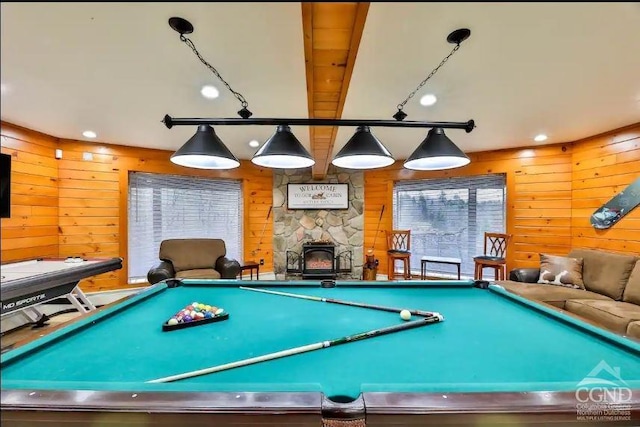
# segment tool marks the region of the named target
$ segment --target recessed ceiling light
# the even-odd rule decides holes
[[[542,142],[548,139],[547,135],[543,134],[539,134],[534,137],[534,141],[538,142]]]
[[[259,146],[260,144],[257,140],[253,140],[249,142],[249,146],[253,148],[255,148]]]
[[[87,138],[96,138],[97,136],[98,135],[94,132],[90,130],[87,130],[83,132],[82,135]]]
[[[431,94],[425,94],[420,100],[420,104],[424,106],[430,106],[434,105],[437,101],[437,97],[435,95]]]
[[[209,99],[214,99],[218,97],[219,96],[219,92],[217,88],[211,85],[206,85],[202,87],[201,92],[202,96]]]

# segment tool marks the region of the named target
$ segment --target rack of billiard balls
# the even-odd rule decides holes
[[[229,315],[223,308],[197,302],[193,302],[192,304],[186,306],[165,322],[162,326],[163,331],[169,331],[188,327],[201,325],[228,319]]]

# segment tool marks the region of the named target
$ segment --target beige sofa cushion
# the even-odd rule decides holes
[[[171,261],[176,272],[187,270],[202,269],[214,269],[218,257],[226,255],[226,248],[223,239],[201,239],[193,238],[191,239],[169,239],[162,242],[160,247],[159,258],[162,260]]]
[[[564,257],[540,253],[540,274],[537,283],[555,285],[572,288],[581,289],[585,289],[582,276],[583,264],[583,258]]]
[[[640,321],[636,321],[629,323],[628,328],[627,326],[626,336],[634,338],[640,340]]]
[[[632,271],[625,289],[623,296],[623,301],[640,305],[640,260],[636,262],[635,267]]]
[[[569,288],[552,285],[532,283],[526,283],[511,281],[499,281],[495,283],[502,286],[507,290],[525,298],[541,301],[560,308],[564,308],[566,300],[575,299],[589,299],[609,301],[614,301],[610,298],[603,295],[585,290]]]
[[[629,323],[635,321],[640,320],[640,306],[624,302],[583,299],[567,300],[565,306],[565,310],[591,320],[619,334],[626,334]]]
[[[219,279],[221,276],[217,270],[213,269],[193,269],[191,270],[184,270],[176,273],[176,278],[195,279]]]
[[[628,280],[630,274],[638,258],[630,255],[625,255],[612,253],[599,250],[579,249],[574,249],[569,253],[568,257],[579,258],[583,258],[583,279],[586,290],[596,292],[608,296],[618,301],[622,299],[623,292]]]

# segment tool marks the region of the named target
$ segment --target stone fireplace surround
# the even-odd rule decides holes
[[[351,279],[358,279],[362,278],[364,236],[363,237],[364,219],[364,172],[342,170],[330,165],[326,177],[321,181],[313,181],[310,168],[300,169],[274,170],[273,191],[273,210],[274,232],[273,250],[274,272],[278,280],[284,279],[286,270],[286,251],[294,251],[302,256],[303,244],[315,241],[329,241],[335,245],[335,256],[348,249],[353,253]],[[347,183],[349,187],[349,208],[344,210],[287,210],[287,183]]]

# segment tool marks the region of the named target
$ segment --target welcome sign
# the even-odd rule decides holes
[[[287,197],[288,209],[348,209],[349,203],[348,184],[318,183],[311,183],[309,184],[288,184],[287,191]]]

